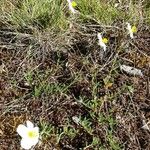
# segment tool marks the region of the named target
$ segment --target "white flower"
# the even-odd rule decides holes
[[[17,128],[17,132],[22,138],[21,143],[21,147],[27,150],[31,148],[31,147],[36,145],[38,143],[39,139],[39,129],[38,127],[34,127],[33,123],[29,121],[26,121],[27,126],[26,126],[22,124],[20,124]]]
[[[127,25],[127,29],[132,40],[134,37],[134,33],[138,32],[137,31],[137,30],[136,26],[131,26],[128,22]]]
[[[99,32],[97,35],[99,41],[99,45],[103,48],[104,51],[106,51],[106,46],[107,48],[106,44],[108,43],[108,39],[106,38],[102,38],[101,34]]]
[[[73,8],[77,6],[76,2],[75,1],[67,0],[68,2],[70,11],[74,14],[75,12],[76,14],[76,10]]]

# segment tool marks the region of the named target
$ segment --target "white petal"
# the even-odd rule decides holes
[[[39,133],[39,127],[35,127],[34,126],[33,131],[37,131],[35,132]]]
[[[127,24],[127,28],[130,32],[131,30],[131,26],[128,22]]]
[[[34,127],[33,123],[28,120],[26,122],[28,128],[33,128]]]
[[[39,139],[37,138],[36,137],[33,141],[32,139],[30,143],[34,146],[38,143]]]
[[[28,129],[27,128],[27,127],[21,124],[17,127],[17,133],[22,137],[26,137]]]
[[[102,42],[101,41],[100,46],[104,49],[102,50],[106,51],[106,44]]]
[[[30,140],[32,139],[23,138],[21,141],[21,147],[28,150],[29,149],[33,146],[34,146],[38,143],[39,139],[37,138]]]
[[[127,28],[131,38],[132,40],[134,38],[131,25],[128,23],[127,24]]]
[[[73,8],[71,3],[69,3],[69,8],[72,13],[76,13],[75,9]]]
[[[102,41],[102,37],[100,33],[98,33],[97,36],[99,40],[100,43]]]
[[[32,130],[32,131],[37,133],[37,137],[35,138],[39,138],[39,127],[34,127]]]
[[[69,5],[69,8],[72,13],[76,13],[76,11],[72,6],[71,0],[67,0]]]
[[[130,36],[133,40],[133,37],[134,39],[133,32],[130,32]]]
[[[103,48],[105,52],[106,50],[106,45],[103,45]]]
[[[33,146],[31,142],[30,141],[23,138],[21,141],[21,147],[27,150],[31,148]]]

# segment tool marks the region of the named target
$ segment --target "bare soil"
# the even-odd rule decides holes
[[[97,72],[95,80],[100,83],[97,89],[97,97],[100,101],[100,104],[96,110],[105,116],[111,116],[118,122],[114,127],[113,134],[122,147],[122,149],[129,150],[150,150],[150,130],[143,129],[144,122],[147,123],[150,119],[150,85],[149,81],[150,69],[150,32],[144,28],[139,31],[135,40],[125,46],[127,46],[127,50],[117,51],[116,43],[120,42],[119,37],[112,33],[113,31],[110,32],[110,45],[107,52],[104,55],[98,46],[95,37],[93,37],[91,32],[91,37],[82,35],[79,33],[75,33],[71,41],[70,46],[66,46],[58,51],[46,41],[40,42],[29,33],[21,33],[17,35],[14,30],[10,30],[1,28],[0,33],[0,105],[0,150],[20,150],[19,138],[16,132],[16,127],[28,119],[32,120],[39,125],[41,120],[43,120],[49,124],[53,125],[56,131],[61,133],[68,119],[71,126],[79,131],[72,140],[67,134],[62,136],[58,144],[54,135],[51,135],[34,149],[41,150],[61,149],[62,150],[77,150],[82,149],[87,145],[91,145],[93,136],[98,137],[102,145],[104,145],[105,149],[110,149],[110,144],[106,136],[106,132],[111,129],[108,123],[100,125],[96,117],[92,118],[90,114],[92,110],[79,102],[80,97],[83,97],[89,101],[93,98],[92,91],[93,82],[92,75]],[[51,93],[43,92],[43,88],[38,96],[33,95],[35,87],[39,87],[41,83],[48,84],[57,84],[68,86],[68,89],[62,93],[55,90]],[[119,66],[116,62],[132,66],[141,69],[144,74],[144,77],[133,76],[119,70]],[[75,123],[72,118],[74,116],[79,116],[88,118],[92,123],[91,125],[93,130],[92,134],[88,133],[82,126]],[[31,84],[27,83],[25,75],[29,70],[32,72]],[[102,80],[111,74],[112,85],[105,85],[104,80]],[[90,147],[85,150],[93,150],[98,148]],[[80,76],[80,80],[75,80],[76,76]],[[114,66],[115,68],[110,73],[110,71]],[[88,62],[84,63],[86,59]]]

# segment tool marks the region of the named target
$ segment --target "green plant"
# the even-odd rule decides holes
[[[40,130],[41,130],[40,134],[42,138],[43,139],[44,139],[50,136],[54,131],[54,127],[46,122],[42,121],[40,123]]]
[[[63,3],[59,0],[55,1],[51,0],[43,0],[45,1],[37,0],[21,0],[23,1],[18,4],[19,5],[8,2],[14,7],[10,7],[13,8],[6,14],[5,15],[8,21],[9,21],[14,25],[18,27],[34,27],[45,28],[49,27],[62,28],[66,28],[67,22],[65,16],[63,12]]]
[[[93,130],[91,124],[92,126],[92,122],[88,119],[85,117],[86,118],[81,119],[83,118],[80,118],[80,123],[83,128],[90,134],[92,134]]]

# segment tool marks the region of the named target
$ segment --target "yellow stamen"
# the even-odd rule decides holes
[[[30,138],[34,138],[38,136],[38,133],[35,131],[29,131],[28,134],[29,139]]]
[[[71,2],[72,7],[76,7],[77,5],[78,4],[74,1]]]
[[[108,43],[108,39],[106,38],[102,38],[102,42],[106,44]]]
[[[136,26],[132,26],[131,30],[134,34],[135,32],[136,34],[137,30]]]

